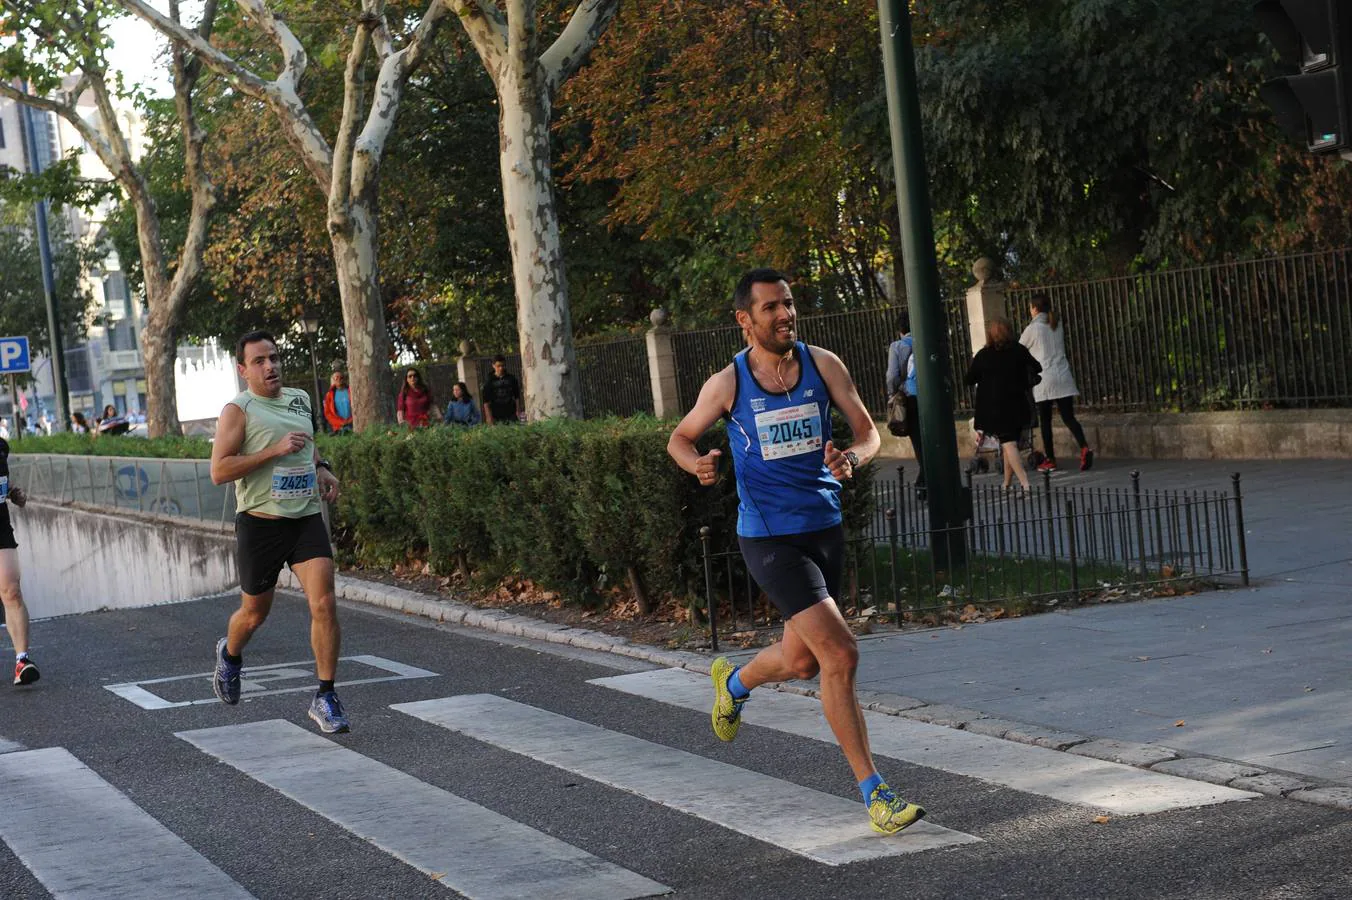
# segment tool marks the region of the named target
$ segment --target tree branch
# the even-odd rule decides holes
[[[116,156],[112,147],[98,130],[89,125],[79,114],[74,105],[34,95],[14,87],[10,83],[0,80],[0,97],[6,97],[18,103],[59,115],[67,120],[81,135],[108,169],[116,176],[122,162]]]
[[[364,101],[362,86],[362,68],[371,43],[373,29],[384,26],[383,5],[379,0],[365,0],[362,13],[358,18],[356,31],[344,70],[344,97],[339,129],[333,145],[334,156],[331,171],[329,198],[329,218],[331,223],[346,223],[351,192],[350,173],[354,141],[356,136],[356,120]]]
[[[487,72],[496,84],[499,76],[499,64],[507,52],[507,20],[492,0],[448,0],[475,48]]]
[[[537,32],[535,20],[536,3],[532,0],[507,0],[507,62],[517,73],[519,79],[523,79],[535,63],[537,54]]]
[[[585,59],[609,25],[618,8],[619,0],[582,0],[564,30],[541,57],[541,64],[544,69],[551,97],[556,93],[560,85],[579,70]]]
[[[220,73],[245,94],[263,102],[268,102],[269,83],[212,45],[201,35],[171,20],[141,0],[115,0],[119,5],[149,24],[172,41],[191,49],[202,62]]]

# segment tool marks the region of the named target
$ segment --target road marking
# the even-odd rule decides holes
[[[211,671],[195,674],[169,677],[106,685],[104,688],[146,710],[156,710],[219,703],[210,690]],[[314,690],[314,661],[299,661],[262,666],[246,666],[241,679],[241,699]],[[340,658],[340,662],[357,663],[388,673],[383,676],[339,680],[336,685],[342,687],[416,678],[436,677],[438,673],[373,655],[356,655]],[[160,696],[144,686],[199,680],[205,697],[175,701]],[[303,684],[290,687],[267,688],[263,686],[288,680],[301,680]]]
[[[862,803],[828,794],[491,695],[460,696],[392,705],[393,709],[675,809],[829,865],[834,865],[980,841],[978,838],[922,821],[896,836],[885,837],[871,832]]]
[[[25,749],[20,743],[0,738],[0,754],[15,752]]]
[[[625,900],[671,893],[668,888],[285,721],[269,720],[240,725],[182,732],[177,736],[355,834],[472,900],[543,897],[583,900]]]
[[[895,716],[865,711],[871,747],[875,754],[1119,815],[1145,814],[1256,798],[1257,794],[1074,755]],[[816,699],[769,690],[758,690],[743,711],[744,723],[830,743],[836,743]],[[669,669],[594,679],[590,683],[707,714],[713,697],[708,678],[682,669]]]
[[[154,897],[190,897],[199,900],[252,897],[241,886],[62,747],[0,754],[0,793],[6,812],[0,819],[0,837],[54,897],[106,900],[142,900]]]

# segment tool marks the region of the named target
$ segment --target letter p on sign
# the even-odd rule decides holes
[[[26,372],[30,369],[29,343],[27,337],[6,337],[0,339],[0,374],[12,374]]]

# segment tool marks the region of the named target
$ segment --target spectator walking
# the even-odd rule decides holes
[[[521,387],[516,377],[506,370],[506,358],[500,354],[493,359],[493,374],[486,382],[483,389],[483,411],[484,421],[488,424],[516,423],[520,418],[523,410]]]
[[[900,392],[903,396],[905,409],[906,428],[916,462],[916,488],[925,487],[917,396],[917,381],[913,339],[910,333],[909,316],[905,311],[897,315],[896,327],[898,338],[889,346],[886,385],[889,397]]]
[[[406,424],[411,428],[426,427],[431,424],[430,414],[434,406],[432,393],[425,383],[419,371],[413,367],[406,371],[405,382],[397,397],[397,419],[400,424]]]
[[[1003,482],[1005,488],[1010,488],[1011,476],[1016,476],[1025,494],[1030,490],[1027,474],[1019,457],[1018,444],[1021,433],[1028,427],[1032,417],[1030,389],[1040,380],[1041,365],[1024,346],[1015,340],[1012,327],[1008,320],[1001,317],[994,317],[986,322],[986,344],[974,357],[965,376],[965,384],[976,385],[975,408],[975,428],[979,433],[997,436],[1004,457]]]
[[[1074,399],[1079,393],[1065,353],[1064,334],[1057,315],[1051,308],[1049,295],[1038,293],[1029,300],[1032,320],[1022,333],[1020,341],[1042,365],[1042,381],[1032,390],[1038,413],[1045,460],[1037,467],[1039,471],[1053,472],[1057,470],[1052,428],[1052,408],[1054,403],[1061,418],[1079,445],[1079,467],[1081,471],[1088,471],[1093,464],[1094,452],[1089,446],[1082,427],[1074,415]]]
[[[452,398],[447,406],[444,417],[444,424],[466,426],[473,426],[481,423],[480,413],[465,383],[457,381],[452,388]]]
[[[330,432],[336,434],[350,433],[353,429],[350,393],[343,373],[335,371],[331,376],[331,385],[323,400],[323,409],[324,417]]]

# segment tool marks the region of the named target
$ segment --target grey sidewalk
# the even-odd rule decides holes
[[[1252,587],[1185,597],[1079,609],[971,626],[869,638],[861,641],[860,687],[978,711],[986,715],[1090,736],[1157,744],[1194,754],[1218,757],[1352,785],[1352,548],[1345,536],[1352,499],[1352,462],[1103,461],[1090,474],[1068,473],[1055,477],[1064,484],[1128,485],[1130,469],[1141,469],[1144,488],[1230,488],[1230,472],[1242,472]]]

